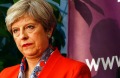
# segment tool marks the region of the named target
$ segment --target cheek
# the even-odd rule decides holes
[[[36,32],[31,35],[31,38],[35,38],[34,39],[36,42],[37,40],[43,42],[46,40],[48,40],[47,33],[42,30],[39,30],[39,32]]]
[[[42,35],[36,35],[38,36],[34,37],[34,41],[39,44],[44,44],[45,46],[46,42],[48,42],[48,39],[46,35],[40,36]]]
[[[18,48],[19,50],[20,48],[20,40],[15,38],[14,39],[14,40]]]
[[[37,34],[33,36],[35,37],[32,37],[35,42],[36,45],[39,46],[44,46],[48,45],[49,41],[48,43],[49,40],[46,34],[45,33],[43,34]]]

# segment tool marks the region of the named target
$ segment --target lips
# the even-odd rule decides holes
[[[27,47],[32,45],[32,43],[25,43],[27,44],[23,44],[22,47]]]

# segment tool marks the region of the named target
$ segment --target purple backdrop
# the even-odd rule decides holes
[[[72,58],[76,60],[85,62],[89,67],[91,71],[92,75],[93,78],[115,78],[117,69],[120,65],[120,61],[119,57],[120,53],[120,3],[116,0],[69,0],[69,11],[68,30],[68,57]]]

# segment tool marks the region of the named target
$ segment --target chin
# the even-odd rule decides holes
[[[37,52],[35,52],[26,51],[22,54],[26,57],[29,56],[32,56],[30,57],[37,55]]]

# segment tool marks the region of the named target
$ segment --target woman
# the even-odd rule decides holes
[[[8,9],[6,20],[6,23],[8,31],[12,34],[16,44],[18,48],[23,55],[24,56],[22,60],[20,65],[16,65],[5,69],[0,73],[0,78],[91,78],[91,75],[89,69],[85,64],[81,62],[75,61],[71,59],[66,58],[61,55],[57,48],[53,48],[50,43],[50,39],[55,28],[56,24],[55,16],[54,16],[52,7],[44,0],[20,0]]]

